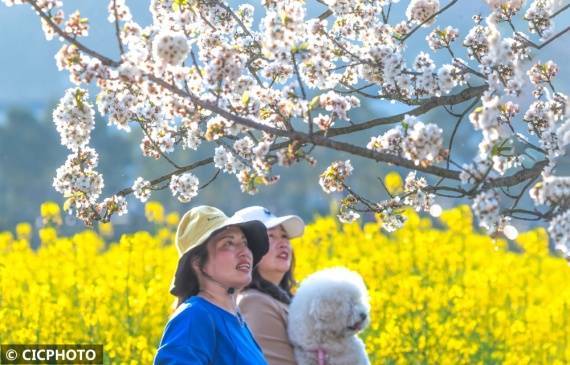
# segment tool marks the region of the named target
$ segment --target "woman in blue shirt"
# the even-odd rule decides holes
[[[253,268],[268,250],[268,239],[265,227],[260,221],[246,221],[242,218],[236,217],[229,218],[220,210],[207,206],[200,206],[192,209],[183,216],[176,232],[176,244],[180,257],[170,293],[178,297],[178,307],[166,325],[154,362],[155,365],[244,365],[268,365],[260,348],[238,311],[236,301],[237,292],[250,283]]]

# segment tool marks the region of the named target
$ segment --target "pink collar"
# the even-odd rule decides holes
[[[323,347],[319,347],[316,349],[311,351],[316,352],[317,357],[317,361],[318,365],[326,365],[326,352]]]

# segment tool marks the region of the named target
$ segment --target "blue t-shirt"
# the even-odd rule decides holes
[[[154,361],[154,365],[210,365],[267,365],[263,353],[246,324],[239,315],[235,315],[198,296],[194,296],[186,300],[176,311],[167,324]]]

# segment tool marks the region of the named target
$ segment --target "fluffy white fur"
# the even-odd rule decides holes
[[[369,313],[370,309],[368,293],[362,277],[358,274],[347,269],[338,267],[324,270],[314,273],[302,282],[289,308],[289,319],[288,328],[289,338],[294,346],[295,354],[298,365],[318,365],[317,349],[322,348],[326,352],[325,365],[366,365],[370,364],[364,344],[357,334],[369,324]]]

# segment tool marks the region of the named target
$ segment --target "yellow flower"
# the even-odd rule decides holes
[[[51,223],[58,225],[62,225],[61,211],[59,206],[57,203],[50,201],[41,204],[40,209],[41,214],[44,225]]]
[[[178,225],[180,218],[180,216],[178,212],[172,212],[166,215],[166,222],[169,226],[174,227],[175,227]]]
[[[106,222],[108,223],[101,223],[98,225],[99,231],[100,234],[105,237],[110,237],[113,235],[114,231],[113,226],[111,222]]]
[[[145,204],[145,215],[148,221],[154,223],[162,223],[164,220],[164,208],[160,202],[156,201],[150,201]]]
[[[32,233],[32,227],[30,223],[25,222],[21,222],[16,225],[16,234],[18,238],[19,239],[23,240],[30,241]]]
[[[504,240],[495,240],[472,230],[472,218],[468,207],[459,207],[442,213],[441,221],[450,228],[434,228],[430,219],[410,210],[405,212],[409,222],[398,231],[387,234],[374,223],[340,225],[333,216],[318,217],[306,227],[304,235],[292,241],[296,257],[295,275],[299,282],[317,270],[340,265],[360,272],[368,288],[371,307],[371,324],[361,335],[372,364],[474,364],[491,363],[514,364],[570,364],[570,348],[567,343],[570,314],[570,267],[565,260],[548,252],[548,238],[543,229],[521,232],[516,241],[525,252],[509,252]],[[17,240],[10,231],[0,232],[0,338],[8,343],[104,343],[107,364],[151,364],[169,315],[173,314],[172,297],[167,293],[178,258],[173,243],[176,213],[166,214],[158,202],[147,205],[149,220],[162,224],[156,229],[125,234],[115,243],[105,242],[105,232],[113,226],[100,225],[97,231],[87,230],[68,236],[59,236],[53,226],[38,229],[41,245],[34,251],[22,236],[33,235],[33,227],[22,223],[15,228]]]
[[[403,181],[399,173],[395,172],[396,171],[391,171],[385,176],[384,181],[386,187],[390,194],[395,195],[400,194],[403,190]]]
[[[46,227],[39,229],[39,234],[40,240],[42,244],[48,244],[56,241],[57,237],[57,231],[52,227]]]

